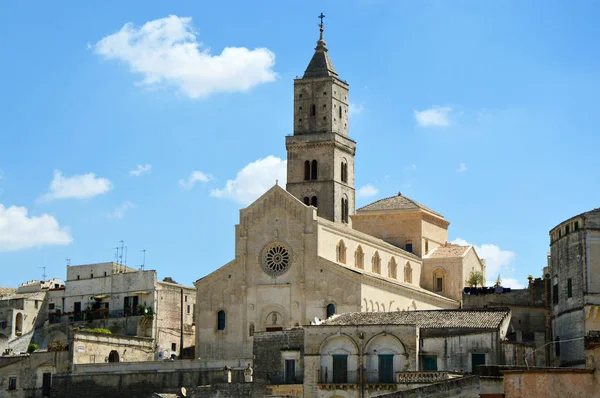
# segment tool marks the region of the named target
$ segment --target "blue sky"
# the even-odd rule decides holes
[[[145,248],[147,267],[187,285],[234,258],[234,228],[241,208],[285,174],[285,135],[292,133],[292,79],[303,74],[318,38],[317,15],[324,11],[328,49],[339,75],[350,83],[350,136],[357,141],[356,179],[358,207],[400,192],[444,214],[450,222],[450,241],[473,243],[487,259],[493,281],[498,273],[515,287],[530,274],[538,276],[545,264],[549,229],[564,219],[599,206],[600,54],[597,41],[600,4],[596,1],[358,1],[266,2],[115,1],[98,3],[0,2],[0,237],[0,285],[12,286],[41,277],[43,266],[48,276],[65,277],[66,257],[74,264],[111,261],[120,239],[128,248],[128,266],[140,266]]]

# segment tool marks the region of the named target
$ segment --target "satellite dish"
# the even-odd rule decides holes
[[[181,389],[181,395],[184,397],[188,396],[187,395],[186,389],[187,388],[183,387]]]
[[[315,317],[314,321],[314,325],[320,325],[322,321],[317,317]]]

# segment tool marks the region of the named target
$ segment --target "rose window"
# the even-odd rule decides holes
[[[264,249],[263,254],[263,260],[262,262],[263,270],[267,273],[274,276],[282,275],[284,273],[288,270],[290,263],[290,254],[287,248],[281,243],[277,243],[269,246]]]

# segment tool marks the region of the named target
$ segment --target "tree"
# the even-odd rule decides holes
[[[469,277],[465,280],[465,284],[471,287],[475,287],[479,286],[483,287],[485,284],[485,278],[482,272],[474,270],[470,272]]]
[[[39,345],[37,344],[31,343],[33,344],[29,344],[28,347],[27,351],[28,353],[32,353],[39,349]]]

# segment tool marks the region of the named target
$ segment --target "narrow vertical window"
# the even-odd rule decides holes
[[[318,197],[314,196],[311,199],[311,206],[318,207],[317,198]]]
[[[342,115],[342,106],[340,106],[339,109],[339,117],[341,121]]]
[[[335,313],[335,305],[333,304],[328,304],[326,310],[326,318],[328,318],[334,315]]]
[[[413,247],[412,242],[407,242],[405,246],[406,248],[405,250],[410,253],[412,253],[413,249]]]
[[[249,337],[253,337],[255,331],[255,327],[254,323],[250,323],[249,328]]]
[[[355,264],[356,268],[364,269],[364,253],[361,246],[359,245],[355,253]]]
[[[558,335],[555,340],[555,355],[556,357],[560,357],[560,338]]]
[[[346,217],[344,203],[345,205],[345,199],[343,198],[341,198],[341,220],[344,224],[346,221]]]
[[[317,167],[318,165],[317,160],[313,160],[312,162],[311,173],[311,179],[313,180],[317,180],[318,172]]]
[[[572,279],[570,278],[568,278],[567,283],[567,292],[568,298],[571,298],[572,296]]]
[[[217,329],[220,330],[225,330],[226,324],[226,316],[225,311],[221,310],[217,313]]]
[[[311,169],[310,161],[306,160],[304,164],[304,180],[310,180],[311,172],[310,167]]]
[[[311,107],[311,111],[310,115],[312,116],[316,116],[316,106],[314,103]]]

